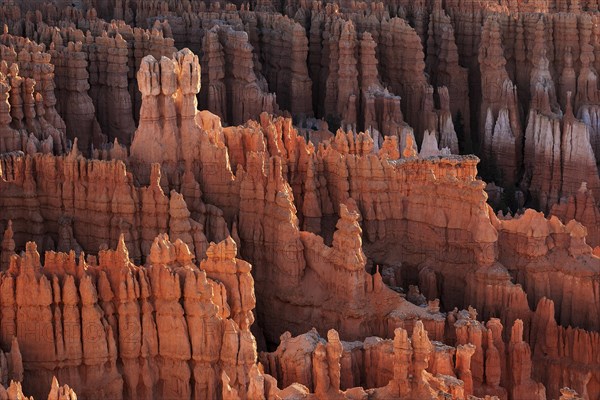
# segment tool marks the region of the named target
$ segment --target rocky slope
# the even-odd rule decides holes
[[[0,399],[20,399],[24,392],[40,399],[373,399],[600,399],[600,281],[599,214],[598,70],[600,63],[599,5],[589,2],[393,2],[240,2],[87,0],[70,2],[4,2],[0,7],[4,32],[0,37],[0,232]]]

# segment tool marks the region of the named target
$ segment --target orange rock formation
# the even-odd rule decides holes
[[[600,19],[596,0],[514,2],[337,1],[232,2],[128,0],[22,1],[3,1],[0,10],[0,222],[0,400],[35,399],[172,399],[283,400],[301,399],[396,400],[480,399],[491,400],[600,399],[600,246],[599,174],[600,140]]]

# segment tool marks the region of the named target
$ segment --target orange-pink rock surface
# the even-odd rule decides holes
[[[297,399],[400,400],[483,399],[487,400],[600,399],[600,88],[600,19],[596,0],[507,2],[346,1],[227,2],[131,0],[22,1],[0,3],[0,270],[0,399],[166,399],[287,400]]]

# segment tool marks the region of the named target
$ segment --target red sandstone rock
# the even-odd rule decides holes
[[[51,50],[51,55],[57,60],[56,79],[58,93],[59,91],[57,109],[64,117],[67,128],[67,137],[73,141],[77,138],[82,151],[87,152],[93,147],[99,147],[106,140],[96,119],[94,105],[88,93],[89,85],[87,68],[88,62],[86,55],[83,51],[81,42],[70,42],[65,46],[59,43],[55,43],[54,50]],[[86,133],[86,135],[78,135],[79,130]]]
[[[534,381],[530,378],[531,374],[530,347],[522,340],[522,333],[523,326],[522,321],[517,320],[513,326],[508,350],[509,358],[509,368],[511,371],[510,378],[512,385],[512,398],[517,399],[544,399],[546,395],[544,386]]]
[[[556,215],[564,224],[573,219],[579,221],[585,226],[587,231],[586,242],[591,246],[596,246],[600,244],[599,219],[600,217],[598,207],[592,193],[587,187],[587,183],[583,181],[581,186],[575,195],[569,196],[566,200],[554,205],[549,213]]]
[[[560,398],[598,398],[598,260],[589,244],[596,245],[598,172],[597,69],[600,65],[599,33],[594,1],[489,4],[467,1],[321,4],[298,1],[244,5],[119,0],[110,4],[98,2],[18,2],[0,6],[0,19],[7,24],[0,51],[0,218],[4,236],[0,249],[0,345],[11,354],[0,353],[0,375],[9,399],[22,396],[19,380],[27,393],[73,399],[72,387],[84,398],[165,398],[290,399],[294,398],[395,399],[463,398],[473,394],[487,398]],[[486,203],[485,183],[477,179],[477,158],[448,155],[470,150],[473,144],[504,189],[501,201],[510,201],[511,189],[520,210],[527,203],[559,217],[548,218],[532,211],[498,217]],[[48,343],[31,336],[38,326],[46,326]],[[278,351],[257,355],[257,351],[279,343]],[[203,51],[201,63],[190,50],[175,51],[175,47]],[[269,116],[280,109],[289,118]],[[69,385],[60,389],[53,375]],[[67,137],[74,142],[67,155]]]

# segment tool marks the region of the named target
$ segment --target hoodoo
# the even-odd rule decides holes
[[[102,0],[0,0],[0,300],[0,400],[38,399],[59,400],[448,400],[600,400],[600,46],[600,19],[597,0],[520,2],[329,0],[308,1]]]

